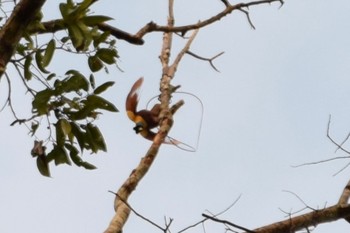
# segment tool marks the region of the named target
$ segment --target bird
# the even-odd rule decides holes
[[[126,110],[128,118],[135,123],[135,127],[133,128],[136,134],[140,134],[140,135],[149,140],[153,140],[156,135],[151,129],[158,127],[160,122],[159,116],[160,110],[160,104],[156,104],[149,110],[145,109],[138,111],[137,110],[139,99],[139,93],[144,79],[141,77],[134,83],[126,99]]]

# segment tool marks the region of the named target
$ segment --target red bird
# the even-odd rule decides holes
[[[150,130],[160,125],[159,124],[160,119],[159,121],[160,104],[155,104],[151,110],[143,110],[137,111],[137,107],[139,99],[139,94],[140,88],[143,82],[143,78],[142,77],[136,81],[132,87],[127,97],[126,102],[126,109],[129,119],[135,122],[136,126],[133,128],[137,134],[140,133],[145,139],[153,140],[156,134]]]

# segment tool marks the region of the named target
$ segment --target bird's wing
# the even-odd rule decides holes
[[[139,100],[139,94],[141,86],[143,82],[143,77],[141,77],[135,82],[130,91],[127,97],[126,102],[126,108],[127,114],[130,120],[134,121],[138,102]]]

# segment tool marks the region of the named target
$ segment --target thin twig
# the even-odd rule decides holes
[[[216,214],[211,214],[215,217],[216,217],[226,212],[230,209],[238,202],[241,197],[241,195],[239,195],[239,197],[231,204],[229,206],[223,210]],[[205,218],[201,220],[179,231],[178,233],[181,233],[191,228],[193,228],[200,224],[201,224],[208,220],[209,219]]]
[[[315,165],[317,164],[329,162],[334,160],[343,159],[350,159],[350,155],[348,156],[339,156],[327,159],[317,161],[313,162],[309,162],[297,165],[292,165],[291,167],[295,168],[305,166],[311,165]]]
[[[242,9],[238,9],[242,12],[245,13],[245,14],[247,18],[248,23],[250,24],[251,28],[255,30],[256,29],[253,23],[252,22],[248,11]]]
[[[127,205],[130,210],[137,216],[147,222],[158,228],[164,232],[166,232],[166,229],[165,229],[157,224],[153,221],[145,217],[141,214],[139,213],[128,203],[116,193],[112,191],[108,190],[110,191],[107,191],[117,196],[119,200],[120,200],[126,205]]]
[[[203,213],[202,216],[211,220],[217,222],[229,225],[230,226],[237,228],[241,230],[243,230],[250,233],[255,233],[255,231],[253,231],[244,227],[238,225],[226,220],[222,220],[215,217],[213,217]]]
[[[313,208],[308,205],[303,201],[301,197],[300,197],[295,193],[291,191],[285,190],[282,191],[285,192],[289,193],[293,195],[301,202],[305,205],[305,207],[314,211],[315,211],[317,210]]]
[[[186,53],[196,58],[201,60],[208,61],[213,69],[218,72],[221,72],[214,66],[213,61],[215,59],[223,54],[224,54],[224,52],[220,52],[220,53],[210,58],[208,58],[202,57],[190,51],[187,51]]]

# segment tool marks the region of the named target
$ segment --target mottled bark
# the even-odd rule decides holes
[[[30,23],[40,11],[42,7],[46,0],[21,0],[15,7],[11,15],[8,19],[3,27],[0,32],[0,79],[5,71],[7,65],[14,53],[17,45],[23,36],[26,29]]]

